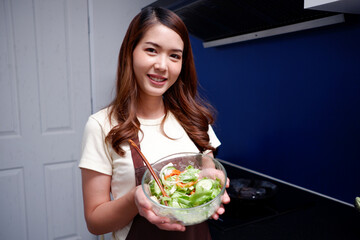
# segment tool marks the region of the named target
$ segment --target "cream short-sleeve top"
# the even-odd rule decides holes
[[[111,186],[111,193],[114,199],[118,199],[135,187],[135,173],[129,144],[123,144],[122,148],[126,151],[125,157],[120,157],[112,148],[112,147],[105,142],[105,138],[113,126],[111,126],[108,116],[109,109],[106,108],[90,116],[85,127],[82,148],[82,156],[80,162],[79,167],[96,171],[108,175],[112,175]],[[140,146],[143,153],[151,164],[152,163],[168,155],[181,152],[199,152],[199,150],[178,122],[171,112],[167,116],[164,125],[164,131],[168,137],[164,136],[160,127],[163,117],[156,119],[144,119],[138,118],[141,125],[140,127],[143,133],[139,132]],[[131,227],[131,223],[125,227],[117,231],[113,235],[113,239],[125,239]],[[221,144],[210,125],[208,132],[210,139],[210,143],[215,149]]]

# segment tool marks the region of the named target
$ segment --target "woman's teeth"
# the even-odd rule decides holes
[[[149,77],[150,79],[157,82],[161,82],[167,79],[165,78],[158,78],[150,76]]]

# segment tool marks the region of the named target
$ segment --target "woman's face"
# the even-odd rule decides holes
[[[148,29],[148,30],[133,51],[133,68],[138,86],[140,90],[140,97],[161,97],[176,81],[181,71],[182,65],[182,56],[184,44],[180,36],[176,32],[161,24],[157,24]]]

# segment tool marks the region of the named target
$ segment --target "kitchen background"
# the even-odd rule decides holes
[[[192,42],[199,79],[205,93],[218,110],[217,133],[222,142],[218,157],[269,175],[336,198],[352,204],[356,195],[360,195],[360,47],[360,15],[346,17],[346,22],[338,25],[229,45],[212,48],[203,48],[201,42],[193,37]]]
[[[0,207],[0,239],[96,239],[86,231],[82,210],[80,173],[77,166],[81,153],[81,141],[83,128],[88,116],[108,104],[113,95],[118,50],[128,25],[141,8],[153,2],[152,0],[105,0],[48,1],[0,0],[0,139]],[[360,195],[360,178],[358,172],[360,168],[360,19],[359,15],[346,15],[346,22],[337,25],[211,48],[203,48],[201,40],[191,37],[199,79],[203,93],[218,110],[218,114],[215,130],[222,143],[218,157],[222,159],[352,204],[356,195]]]

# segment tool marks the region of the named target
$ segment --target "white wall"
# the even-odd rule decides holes
[[[140,12],[141,9],[155,1],[153,0],[89,0],[90,42],[91,66],[92,85],[93,112],[96,112],[110,103],[114,95],[114,90],[117,66],[117,60],[120,47],[129,24],[135,15]]]

